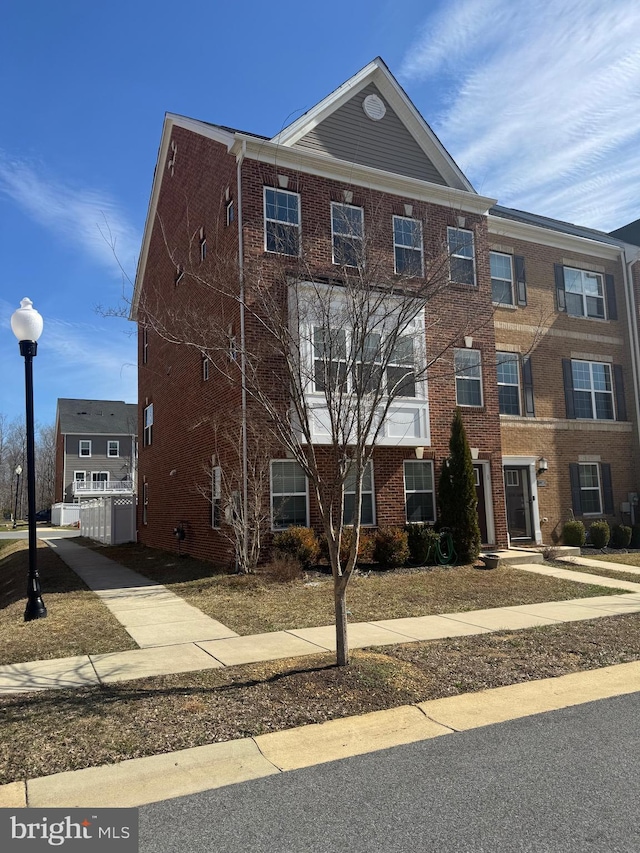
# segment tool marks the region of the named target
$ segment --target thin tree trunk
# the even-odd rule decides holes
[[[347,616],[346,593],[346,586],[340,580],[335,584],[334,593],[337,658],[337,666],[345,666],[350,663],[350,659],[347,632]]]

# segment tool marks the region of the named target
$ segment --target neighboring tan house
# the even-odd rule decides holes
[[[137,405],[116,401],[67,399],[61,398],[57,402],[56,426],[56,502],[76,503],[82,500],[108,495],[131,494],[136,491]]]
[[[637,490],[638,357],[627,313],[636,316],[629,280],[632,258],[625,243],[607,235],[501,207],[476,192],[380,59],[375,60],[272,139],[168,113],[165,118],[135,286],[132,315],[139,327],[139,541],[156,547],[173,548],[176,525],[186,532],[183,550],[219,562],[230,558],[224,529],[227,507],[219,484],[228,470],[248,470],[246,431],[254,425],[251,404],[239,383],[228,380],[244,347],[259,350],[263,330],[255,313],[207,285],[226,265],[243,287],[249,280],[275,292],[283,280],[333,286],[348,266],[357,267],[360,242],[365,270],[374,260],[382,281],[408,274],[419,283],[438,258],[439,247],[448,247],[447,282],[407,333],[407,347],[396,368],[409,376],[450,336],[450,343],[425,382],[407,382],[366,475],[362,523],[371,527],[437,520],[437,483],[448,449],[451,418],[457,405],[461,409],[476,470],[479,518],[484,546],[503,547],[510,541],[551,544],[570,515],[628,520],[630,496]],[[275,447],[264,484],[271,532],[293,524],[318,526],[317,507],[303,471]],[[313,446],[328,442],[319,381],[313,381],[313,359],[322,357],[322,321],[289,311],[289,322],[299,323],[300,340],[307,340],[310,376],[304,399],[318,411]],[[246,433],[242,457],[220,439],[221,428],[238,413]],[[274,379],[273,395],[287,407],[287,385]],[[193,319],[211,318],[209,336],[194,327]],[[282,287],[281,310],[287,312],[287,284]],[[344,330],[345,348],[350,344],[348,321]]]

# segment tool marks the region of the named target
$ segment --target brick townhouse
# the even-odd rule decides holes
[[[484,544],[499,547],[513,541],[553,542],[568,514],[620,518],[634,489],[637,464],[637,371],[627,314],[633,307],[623,240],[505,209],[475,191],[380,59],[375,60],[273,139],[168,113],[165,119],[134,291],[132,317],[139,325],[139,539],[147,545],[175,548],[175,529],[184,531],[183,550],[225,564],[232,559],[226,520],[254,462],[249,447],[259,447],[269,460],[264,479],[264,507],[271,533],[293,523],[318,526],[317,508],[303,473],[281,447],[271,443],[236,368],[241,352],[260,352],[262,330],[259,311],[247,310],[250,286],[277,294],[287,323],[287,280],[312,288],[335,287],[346,268],[362,262],[386,283],[407,275],[417,286],[430,276],[446,249],[446,286],[437,288],[405,337],[404,353],[381,381],[404,375],[402,393],[394,402],[364,480],[362,522],[371,527],[437,520],[436,484],[448,449],[450,422],[457,405],[462,412],[476,469],[479,519]],[[305,401],[319,408],[312,444],[327,443],[320,382],[313,378],[313,363],[321,346],[312,327]],[[272,395],[288,410],[287,387],[266,353],[260,369],[272,378]],[[215,284],[225,279],[238,281],[240,300]],[[220,482],[233,480],[238,494],[224,495]],[[415,378],[434,354],[440,356],[419,381]],[[348,321],[340,332],[347,348],[351,339]],[[304,318],[297,318],[302,341]]]

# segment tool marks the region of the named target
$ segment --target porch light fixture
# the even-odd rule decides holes
[[[35,472],[33,385],[33,359],[37,353],[37,342],[43,330],[43,318],[33,307],[32,301],[24,297],[21,301],[21,307],[14,312],[11,318],[11,328],[19,342],[20,352],[25,362],[26,433],[27,467],[29,564],[27,602],[24,617],[25,622],[47,617],[47,610],[42,599],[37,564]]]
[[[548,461],[545,457],[541,457],[538,461],[538,474],[544,473],[548,471]]]

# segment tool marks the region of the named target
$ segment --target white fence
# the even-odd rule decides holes
[[[78,525],[80,521],[80,504],[56,503],[51,507],[51,522],[53,526],[65,526]]]
[[[80,534],[108,545],[115,545],[136,540],[136,503],[135,496],[123,497],[112,496],[84,502],[80,504]]]

